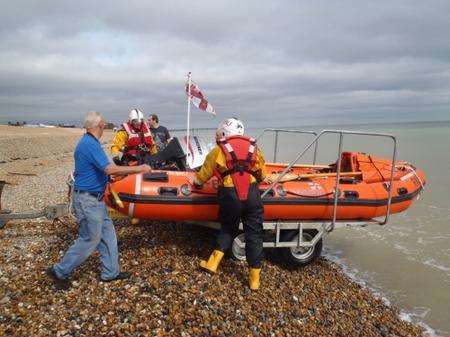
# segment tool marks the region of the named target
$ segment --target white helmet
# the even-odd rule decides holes
[[[143,121],[144,119],[144,114],[138,109],[132,109],[130,112],[129,117],[129,121],[136,120]]]
[[[233,117],[225,120],[221,123],[217,129],[216,134],[219,138],[240,135],[242,136],[244,133],[244,126],[242,122],[236,118]]]

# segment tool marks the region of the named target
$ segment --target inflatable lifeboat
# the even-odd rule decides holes
[[[216,195],[219,184],[217,178],[212,178],[200,190],[190,184],[195,175],[194,171],[154,171],[148,174],[135,174],[116,179],[107,186],[105,193],[105,200],[108,206],[129,217],[144,219],[182,221],[217,221],[218,207]],[[389,201],[389,189],[392,188],[390,214],[398,213],[407,209],[417,198],[425,184],[424,172],[405,162],[396,162],[391,185],[392,161],[356,152],[343,152],[340,163],[336,216],[337,220],[367,220],[386,215]],[[263,198],[265,220],[332,220],[333,216],[337,174],[336,164],[326,165],[294,165],[285,176],[279,176],[289,165],[281,163],[267,163],[267,171],[273,180],[278,178],[279,182],[273,185],[260,184],[261,193],[267,192]]]

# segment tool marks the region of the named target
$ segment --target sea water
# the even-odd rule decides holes
[[[400,308],[402,318],[420,324],[425,328],[428,335],[441,335],[450,336],[450,134],[450,122],[440,123],[413,123],[382,125],[348,125],[304,128],[300,127],[290,127],[294,129],[309,129],[315,131],[322,129],[332,129],[387,133],[395,136],[397,141],[397,160],[408,161],[424,171],[426,175],[426,183],[425,190],[417,201],[406,211],[392,216],[386,226],[372,225],[362,228],[349,228],[337,229],[325,238],[324,256],[342,267],[344,271],[356,281],[362,283],[387,301]],[[391,158],[393,154],[393,139],[381,137],[345,135],[343,141],[343,151],[360,151],[387,158]],[[314,138],[310,135],[280,134],[278,138],[279,153],[277,161],[288,161],[298,153]],[[328,135],[319,141],[317,156],[317,163],[330,163],[336,161],[339,141],[339,135]],[[266,149],[266,156],[273,157],[274,134],[263,136],[261,143]],[[299,162],[311,163],[314,157],[312,149]]]

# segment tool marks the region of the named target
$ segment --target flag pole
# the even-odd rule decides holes
[[[191,72],[189,72],[187,76],[188,76],[188,91],[187,110],[187,122],[186,141],[186,151],[188,158],[189,156],[189,141],[190,125],[190,121],[191,95]]]

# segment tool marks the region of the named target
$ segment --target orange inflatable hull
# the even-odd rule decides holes
[[[214,177],[199,190],[194,188],[189,182],[195,177],[195,172],[155,171],[150,174],[133,174],[110,183],[105,192],[105,200],[108,205],[123,214],[134,218],[158,220],[187,221],[217,221],[218,210],[217,197],[218,181]],[[299,178],[277,184],[271,193],[263,198],[265,220],[329,220],[333,218],[334,193],[336,181],[336,173],[331,172],[319,173],[324,170],[318,170],[317,165],[309,168],[298,165],[293,168],[289,175]],[[389,179],[374,178],[370,174],[343,172],[340,180],[337,213],[337,220],[367,220],[387,214]],[[392,193],[391,213],[398,213],[407,209],[417,198],[425,183],[424,173],[410,165],[398,165],[395,170]],[[287,164],[267,164],[268,172],[275,175],[283,170]],[[118,206],[111,193],[111,189],[116,192],[123,203],[122,207]],[[266,190],[269,185],[261,184],[259,189]]]

